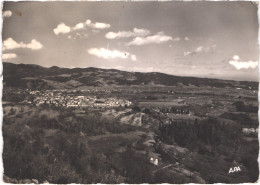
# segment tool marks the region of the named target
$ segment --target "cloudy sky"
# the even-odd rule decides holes
[[[258,80],[258,58],[257,35],[258,29],[257,10],[256,6],[249,2],[5,2],[3,10],[3,51],[2,58],[4,62],[36,64],[48,67],[55,65],[61,67],[88,67],[111,68],[128,71],[159,72],[176,75],[241,80]]]

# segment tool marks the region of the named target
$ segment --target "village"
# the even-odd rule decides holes
[[[24,103],[30,104],[38,106],[43,105],[50,105],[68,107],[95,107],[99,108],[112,107],[125,107],[129,106],[133,103],[132,102],[124,99],[112,98],[114,97],[106,98],[100,98],[96,96],[88,95],[88,96],[71,92],[63,91],[47,90],[45,91],[31,91],[28,93],[32,96],[30,96],[24,100]]]

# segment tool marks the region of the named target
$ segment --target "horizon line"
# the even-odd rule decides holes
[[[259,79],[260,77],[258,74],[258,81],[252,80],[237,80],[231,79],[207,77],[191,76],[186,76],[171,74],[163,72],[153,71],[148,72],[134,71],[121,70],[119,69],[113,68],[91,67],[93,66],[85,67],[63,67],[54,65],[52,66],[43,66],[39,64],[33,64],[17,63],[2,61],[2,64],[6,63],[10,63],[16,65],[33,65],[42,67],[48,69],[55,67],[57,67],[63,69],[82,69],[91,68],[107,70],[114,70],[126,72],[139,73],[157,73],[164,74],[172,76],[180,77],[193,78],[208,79],[223,80],[228,81],[245,82],[255,82],[259,83]]]

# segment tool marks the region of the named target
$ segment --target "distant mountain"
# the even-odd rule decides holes
[[[89,67],[91,68],[75,68],[71,69],[67,68],[62,68],[55,66],[48,68],[37,65],[25,64],[16,64],[4,62],[3,65],[3,77],[4,87],[11,87],[35,89],[71,89],[86,86],[118,86],[133,85],[166,86],[189,86],[191,85],[201,87],[199,86],[221,87],[233,87],[258,89],[258,82],[237,81],[213,79],[206,78],[186,77],[175,76],[156,72],[147,73],[135,72],[129,72],[112,69],[104,69]]]

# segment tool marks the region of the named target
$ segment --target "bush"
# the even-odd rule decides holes
[[[131,109],[136,112],[140,112],[141,111],[140,107],[136,106],[135,106]]]

